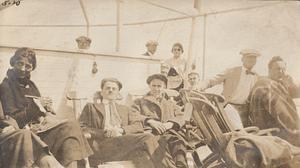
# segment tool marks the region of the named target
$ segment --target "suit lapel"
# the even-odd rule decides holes
[[[151,104],[155,106],[158,108],[153,107],[149,107],[149,110],[153,112],[151,113],[155,113],[155,115],[159,117],[161,120],[163,116],[162,112],[163,113],[162,109],[164,101],[167,101],[163,98],[161,102],[162,103],[157,102],[157,101],[154,97],[150,95],[147,95],[143,98],[147,101],[149,101],[149,103],[153,103]]]
[[[129,120],[128,118],[128,114],[129,116],[127,109],[123,106],[116,103],[116,105],[115,103],[116,109],[121,119],[122,126],[124,126],[128,125]]]
[[[100,115],[102,115],[105,121],[105,117],[106,119],[104,104],[102,103],[97,103],[95,104],[94,105],[98,113],[100,113]]]

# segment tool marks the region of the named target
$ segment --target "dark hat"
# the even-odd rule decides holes
[[[81,36],[77,38],[76,37],[76,41],[78,45],[79,50],[80,49],[88,49],[89,48],[92,41],[91,39],[85,36]]]
[[[36,67],[36,56],[35,52],[32,49],[24,47],[22,48],[17,49],[15,53],[10,59],[10,65],[13,66],[15,65],[16,61],[22,58],[22,57],[27,58],[32,65],[33,67],[33,71]]]
[[[103,80],[102,78],[101,84],[101,88],[102,90],[106,82],[113,82],[117,84],[119,88],[120,91],[122,88],[122,84],[118,79],[114,78],[104,78]]]
[[[161,74],[152,74],[154,75],[149,76],[146,81],[148,85],[150,84],[152,80],[157,79],[163,81],[167,87],[168,80],[167,77]]]
[[[170,51],[173,51],[173,48],[177,46],[178,47],[180,48],[182,52],[184,52],[183,45],[181,43],[177,42],[178,43],[174,43],[172,47],[172,50]]]

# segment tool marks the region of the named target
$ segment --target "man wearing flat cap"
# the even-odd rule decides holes
[[[122,87],[121,82],[114,78],[104,78],[101,83],[101,96],[102,98],[101,103],[88,103],[84,108],[79,120],[82,125],[84,130],[91,136],[90,143],[95,154],[90,157],[91,166],[96,166],[102,162],[133,160],[136,167],[152,168],[153,166],[158,167],[163,167],[164,161],[164,154],[163,149],[161,150],[156,137],[149,133],[144,133],[144,132],[141,122],[137,120],[138,116],[131,112],[129,107],[117,103],[116,101],[119,95],[119,92]]]
[[[171,155],[175,164],[168,165],[168,167],[172,167],[183,168],[187,167],[187,163],[185,158],[186,150],[184,144],[177,135],[171,133],[178,132],[185,122],[184,121],[184,115],[179,106],[177,106],[175,102],[169,98],[165,91],[168,81],[167,77],[161,74],[155,74],[148,77],[147,81],[146,81],[150,89],[150,92],[140,99],[136,99],[132,107],[133,111],[135,111],[141,114],[141,120],[145,128],[148,128],[154,135],[158,135],[160,138],[161,145],[167,148]]]
[[[206,90],[204,89],[210,88],[216,85],[223,84],[223,90],[222,94],[223,94],[227,102],[233,105],[234,107],[239,113],[243,126],[249,126],[247,114],[248,110],[246,104],[247,99],[252,88],[257,80],[258,74],[252,71],[252,69],[256,63],[257,59],[260,55],[258,51],[251,49],[245,49],[240,52],[242,56],[241,60],[242,62],[242,66],[233,67],[228,69],[221,73],[215,76],[214,78],[201,82],[201,90]]]
[[[157,41],[151,40],[147,42],[145,46],[146,46],[147,50],[144,54],[141,55],[146,56],[153,57],[157,49],[158,43]]]

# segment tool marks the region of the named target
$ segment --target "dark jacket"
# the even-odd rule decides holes
[[[168,98],[167,96],[163,97],[160,103],[155,100],[155,98],[148,93],[147,95],[140,99],[137,99],[132,107],[133,111],[135,111],[140,114],[140,118],[138,119],[144,123],[144,127],[148,125],[145,125],[145,121],[148,119],[154,119],[160,121],[164,123],[169,121],[174,123],[175,127],[179,128],[183,126],[185,122],[184,119],[184,115],[179,106],[177,106],[175,102]]]
[[[8,115],[12,117],[16,120],[19,125],[20,128],[23,128],[26,124],[42,115],[38,108],[34,103],[32,99],[33,98],[26,98],[25,95],[28,95],[40,97],[40,93],[38,89],[34,83],[30,80],[28,81],[26,86],[21,86],[14,73],[12,70],[8,70],[7,75],[7,76],[3,81],[0,86],[0,97],[2,104],[3,110],[5,115]]]
[[[88,103],[84,108],[79,119],[79,120],[81,124],[84,128],[87,131],[94,137],[99,138],[103,138],[104,136],[105,112],[104,104],[103,103],[91,104],[93,103]],[[116,108],[122,121],[121,127],[125,130],[125,134],[140,133],[144,131],[143,130],[142,126],[139,121],[138,123],[136,120],[135,114],[133,114],[127,106],[116,104]]]

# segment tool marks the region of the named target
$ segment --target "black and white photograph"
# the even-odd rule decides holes
[[[294,0],[0,0],[0,168],[300,168],[300,0]]]

